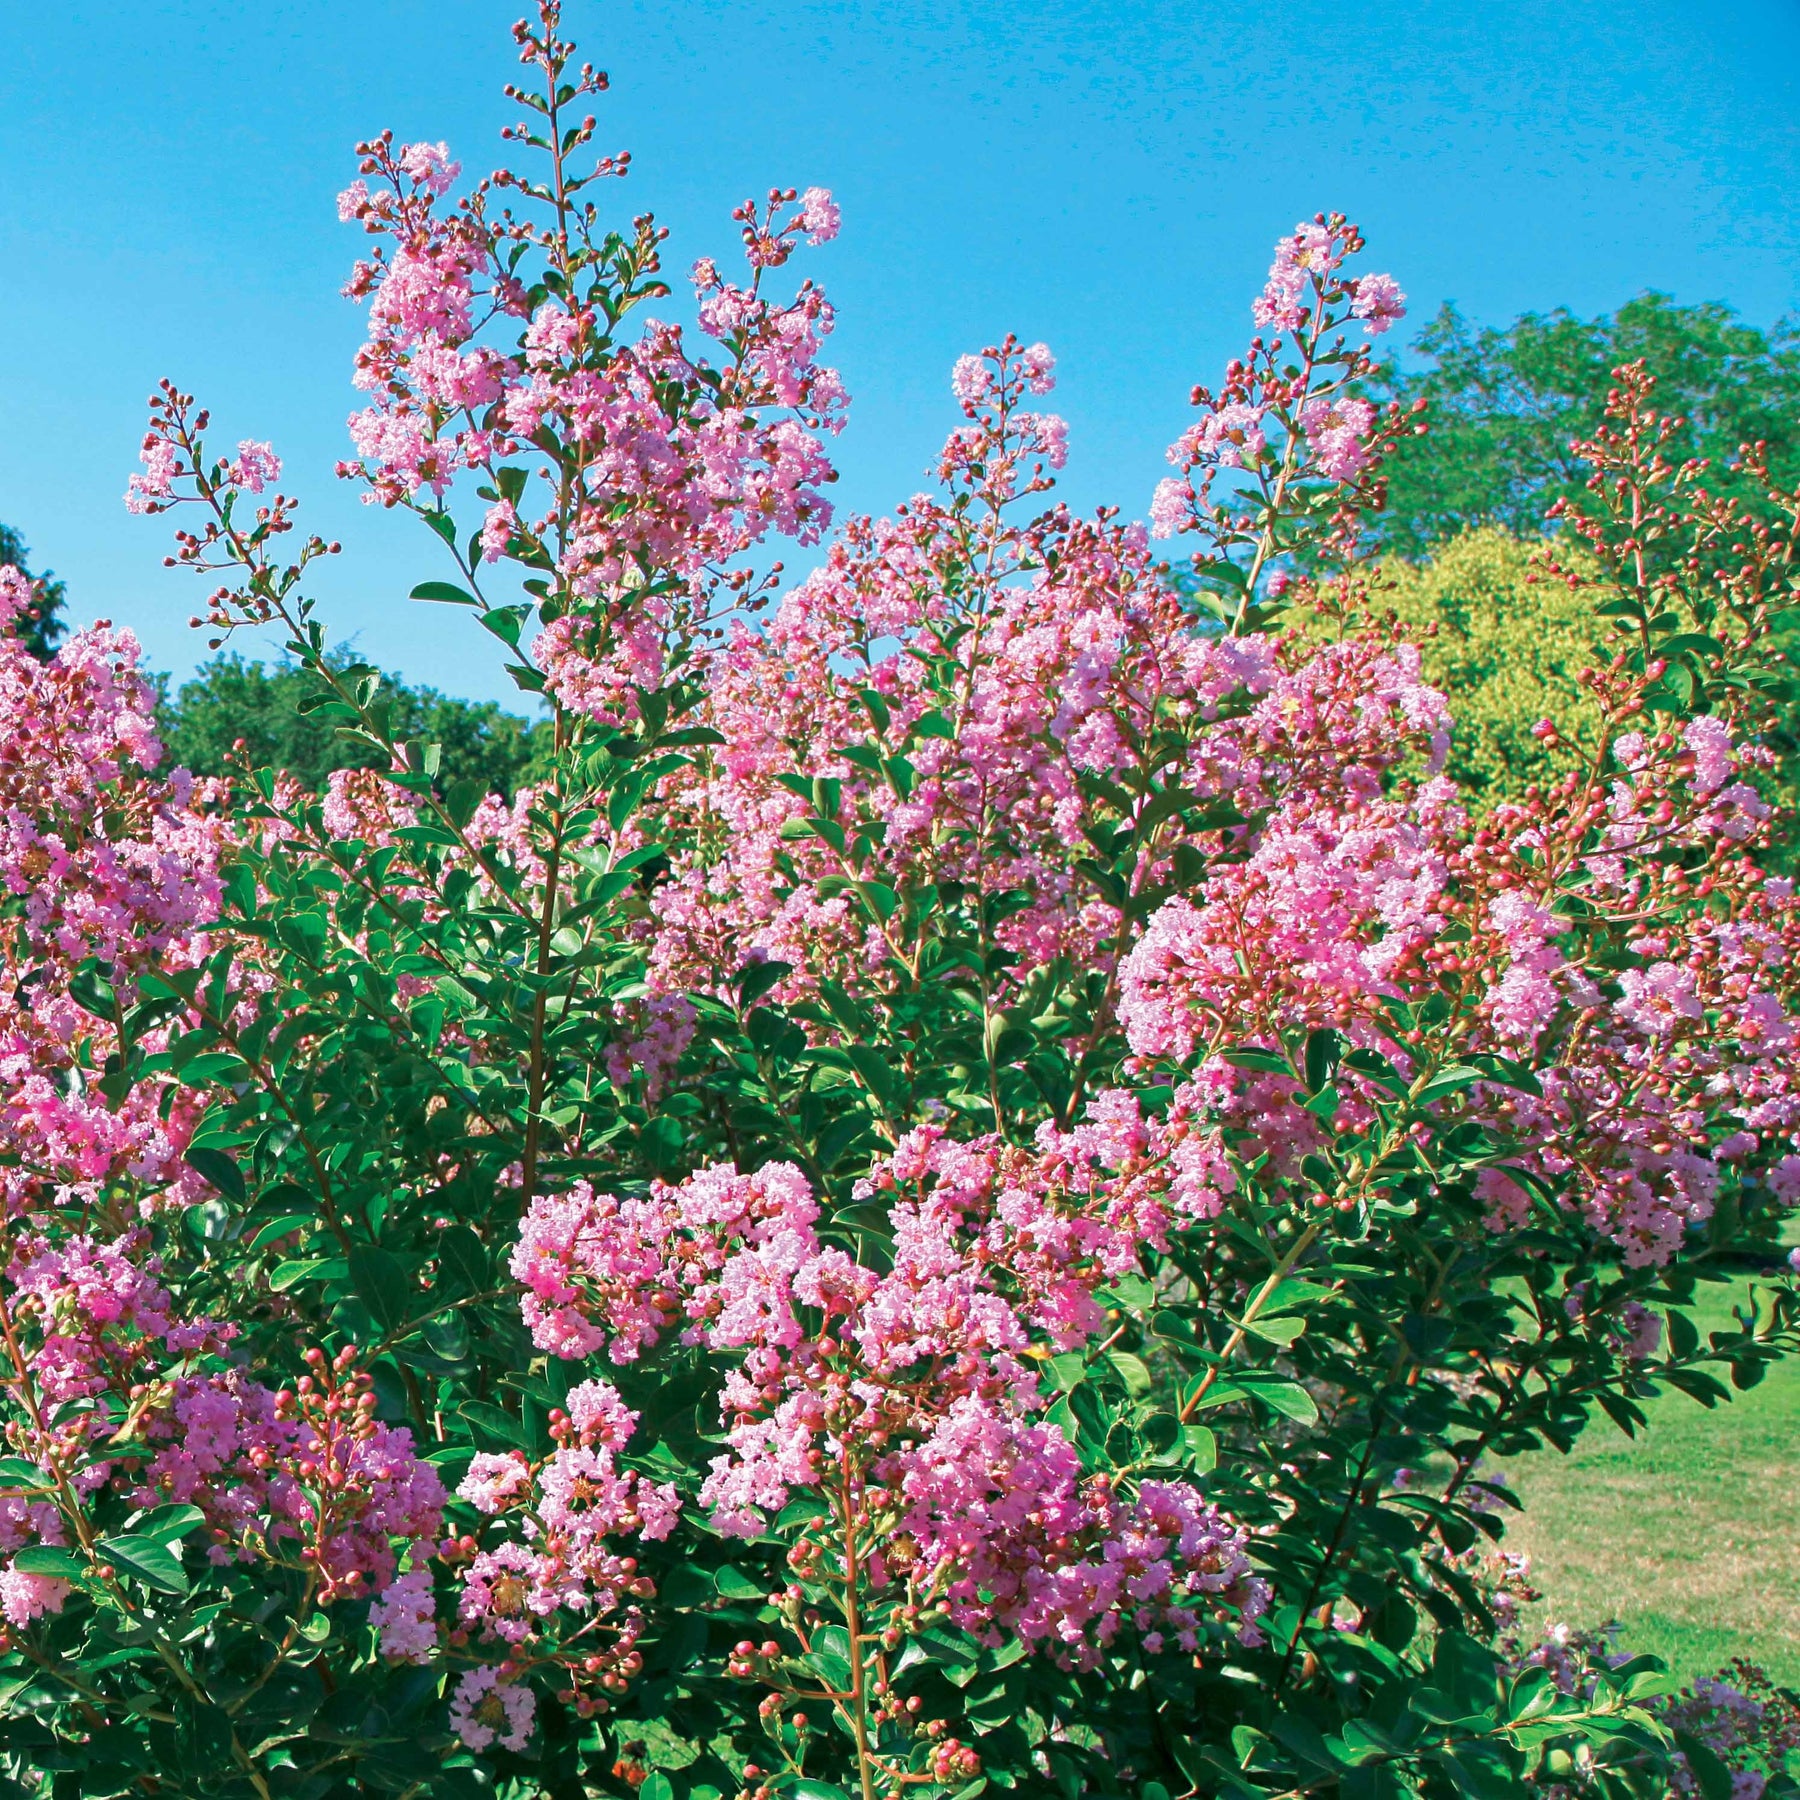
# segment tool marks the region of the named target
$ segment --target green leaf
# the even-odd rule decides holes
[[[129,1534],[102,1540],[97,1547],[97,1554],[126,1573],[151,1586],[166,1592],[184,1594],[188,1591],[189,1579],[181,1561],[163,1540],[149,1536]]]
[[[417,584],[410,592],[410,599],[477,607],[482,604],[476,597],[456,585],[441,581],[433,580]]]
[[[1319,1284],[1291,1277],[1283,1280],[1263,1303],[1259,1313],[1259,1319],[1267,1319],[1273,1315],[1301,1310],[1329,1297],[1331,1290]]]
[[[89,1564],[74,1552],[61,1547],[39,1544],[20,1549],[11,1560],[19,1572],[68,1580],[80,1580],[89,1573]]]
[[[108,1021],[116,1017],[117,998],[112,983],[99,971],[102,965],[86,964],[81,967],[69,983],[69,994],[86,1011]]]
[[[172,1503],[152,1508],[135,1521],[132,1527],[133,1535],[165,1544],[177,1541],[205,1523],[205,1514],[198,1508],[189,1504]]]
[[[38,1678],[36,1670],[28,1670],[22,1674],[0,1675],[0,1717],[5,1717],[26,1709],[18,1707],[16,1703],[29,1693]],[[25,1800],[29,1791],[10,1782],[0,1792],[6,1794],[6,1800]]]
[[[517,650],[524,621],[529,609],[523,606],[494,607],[480,615],[479,624],[511,649]]]
[[[896,1102],[897,1090],[894,1074],[884,1055],[873,1047],[861,1044],[852,1044],[845,1047],[845,1054],[858,1075],[884,1111],[893,1111]]]
[[[458,1409],[458,1416],[478,1433],[496,1441],[508,1448],[530,1449],[530,1435],[521,1419],[506,1409],[488,1402],[466,1401]]]
[[[1676,1741],[1705,1800],[1732,1800],[1734,1789],[1731,1770],[1704,1741],[1687,1731],[1676,1731]]]
[[[1238,1382],[1250,1395],[1284,1416],[1301,1423],[1314,1424],[1319,1418],[1318,1406],[1311,1393],[1298,1383],[1279,1377],[1257,1373],[1238,1376]]]
[[[735,983],[740,1008],[747,1010],[769,993],[782,979],[792,972],[792,965],[776,959],[770,959],[749,964],[740,972]]]
[[[1107,1360],[1123,1381],[1132,1399],[1146,1398],[1152,1390],[1153,1383],[1150,1371],[1141,1358],[1129,1352],[1114,1350],[1107,1352]]]
[[[1296,1317],[1265,1317],[1260,1315],[1254,1319],[1245,1321],[1244,1330],[1266,1341],[1285,1347],[1302,1335],[1306,1326],[1305,1319]]]
[[[391,1253],[377,1246],[359,1245],[351,1250],[348,1261],[350,1282],[382,1329],[392,1331],[409,1317],[414,1291],[399,1260]]]
[[[714,1583],[720,1597],[729,1600],[745,1600],[764,1601],[767,1596],[767,1586],[745,1575],[734,1567],[728,1565],[715,1572]]]
[[[205,1146],[190,1147],[183,1160],[215,1188],[237,1204],[242,1205],[246,1198],[246,1188],[243,1176],[235,1161],[221,1150]]]
[[[1282,1415],[1303,1423],[1314,1423],[1318,1418],[1318,1408],[1311,1394],[1300,1384],[1282,1377],[1258,1371],[1241,1371],[1217,1380],[1198,1403],[1201,1411],[1243,1399],[1255,1399]],[[1191,1391],[1199,1389],[1197,1380]]]
[[[881,923],[886,923],[898,908],[899,901],[894,889],[881,882],[865,880],[857,883],[857,889],[872,913]]]
[[[1325,1026],[1311,1032],[1306,1041],[1303,1061],[1305,1085],[1310,1093],[1318,1094],[1330,1080],[1342,1056],[1342,1041],[1337,1031]]]
[[[312,1214],[288,1214],[269,1221],[258,1228],[250,1245],[250,1251],[254,1253],[298,1230],[317,1224],[317,1216]]]
[[[441,1282],[448,1298],[484,1292],[490,1284],[490,1265],[486,1249],[474,1231],[465,1225],[456,1225],[443,1232],[436,1243]]]
[[[1421,1103],[1467,1087],[1478,1081],[1492,1079],[1487,1071],[1469,1064],[1460,1064],[1447,1067],[1425,1085],[1416,1097]]]
[[[488,796],[490,784],[484,776],[469,775],[452,782],[446,790],[443,803],[445,810],[459,829],[467,826],[482,803]]]
[[[329,1272],[342,1273],[346,1266],[342,1257],[315,1257],[287,1261],[277,1266],[268,1279],[272,1291],[284,1292],[302,1280],[323,1278]]]

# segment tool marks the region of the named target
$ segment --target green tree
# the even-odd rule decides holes
[[[203,775],[224,775],[244,765],[282,769],[310,788],[319,788],[334,769],[386,766],[386,758],[372,746],[347,736],[305,707],[321,690],[314,674],[285,658],[271,665],[226,652],[205,663],[160,709],[159,721],[170,762]],[[426,738],[441,745],[440,782],[446,786],[465,777],[480,777],[492,790],[512,794],[532,765],[543,727],[502,709],[497,703],[460,700],[385,674],[380,691],[389,700],[392,734],[398,739]],[[360,662],[348,648],[340,645],[328,653],[328,665],[340,675]]]
[[[1402,441],[1389,462],[1388,508],[1375,525],[1382,546],[1412,561],[1471,526],[1499,525],[1522,537],[1539,531],[1551,502],[1581,492],[1586,472],[1569,445],[1599,425],[1615,368],[1641,359],[1657,380],[1657,408],[1687,421],[1672,445],[1675,455],[1711,458],[1708,486],[1738,491],[1726,468],[1743,442],[1765,441],[1774,475],[1790,483],[1800,478],[1800,334],[1786,322],[1767,332],[1748,325],[1721,303],[1681,306],[1664,293],[1646,292],[1598,319],[1580,319],[1565,308],[1523,315],[1505,328],[1477,327],[1447,303],[1412,346],[1416,366],[1385,365],[1372,386],[1383,400],[1426,401],[1427,434]]]
[[[0,523],[0,565],[13,567],[35,584],[38,597],[35,613],[20,627],[19,638],[40,660],[48,659],[66,632],[61,616],[66,598],[65,584],[48,572],[34,577],[28,563],[28,549],[23,537],[14,527]]]

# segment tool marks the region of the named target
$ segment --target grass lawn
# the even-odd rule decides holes
[[[1674,1392],[1648,1405],[1651,1425],[1634,1442],[1599,1415],[1567,1458],[1550,1449],[1510,1461],[1506,1471],[1527,1509],[1510,1522],[1505,1545],[1530,1553],[1534,1584],[1546,1593],[1537,1620],[1591,1627],[1614,1617],[1623,1624],[1622,1648],[1657,1654],[1681,1681],[1716,1670],[1736,1654],[1758,1662],[1785,1685],[1800,1685],[1800,1363],[1800,1358],[1777,1364],[1761,1385],[1710,1411]],[[1747,1294],[1748,1282],[1702,1289],[1701,1334],[1728,1323],[1731,1301]]]

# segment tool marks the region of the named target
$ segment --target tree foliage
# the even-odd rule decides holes
[[[226,651],[207,662],[170,697],[165,693],[158,707],[158,728],[170,760],[198,775],[219,777],[262,767],[290,774],[311,791],[321,791],[334,771],[379,767],[379,752],[369,743],[350,738],[312,708],[330,694],[304,666],[290,657],[269,665]],[[543,729],[491,702],[462,701],[388,673],[381,681],[396,736],[428,739],[440,746],[439,777],[444,783],[481,780],[490,790],[510,796],[530,772]],[[359,660],[340,645],[327,652],[326,663],[335,672],[343,672]]]
[[[0,566],[14,569],[33,586],[34,598],[19,628],[20,639],[41,659],[47,657],[67,632],[62,616],[66,601],[66,585],[49,572],[35,578],[29,569],[27,544],[16,528],[0,522]]]
[[[1685,422],[1669,442],[1671,457],[1702,456],[1713,461],[1713,487],[1755,503],[1755,483],[1737,484],[1725,473],[1744,443],[1765,442],[1770,469],[1783,481],[1800,474],[1800,342],[1786,323],[1766,332],[1745,323],[1721,304],[1679,305],[1667,295],[1647,291],[1608,315],[1583,320],[1565,308],[1524,315],[1505,328],[1475,326],[1450,303],[1420,332],[1408,358],[1388,363],[1369,387],[1373,396],[1405,405],[1426,402],[1427,434],[1403,441],[1386,464],[1389,500],[1374,528],[1381,545],[1412,561],[1473,526],[1496,525],[1522,538],[1538,533],[1553,502],[1581,494],[1587,471],[1572,447],[1601,423],[1616,368],[1641,361],[1658,383],[1659,405]]]
[[[1540,535],[1520,540],[1498,526],[1474,528],[1436,545],[1419,563],[1388,557],[1372,575],[1370,605],[1391,614],[1418,636],[1425,673],[1432,684],[1455,696],[1456,728],[1446,767],[1479,809],[1518,795],[1533,783],[1554,783],[1592,758],[1594,750],[1580,676],[1616,653],[1584,592],[1546,572],[1553,541]],[[1772,758],[1751,777],[1768,797],[1780,803],[1782,820],[1768,853],[1785,869],[1794,854],[1788,821],[1800,803],[1800,747],[1794,728],[1794,659],[1800,638],[1794,619],[1778,617],[1771,622],[1771,642],[1780,654],[1767,673],[1775,704],[1762,739]],[[1547,719],[1559,727],[1552,738],[1541,729]],[[1579,560],[1579,551],[1560,545],[1557,552]]]
[[[1375,612],[1391,615],[1418,638],[1424,673],[1433,686],[1455,697],[1456,725],[1444,768],[1479,807],[1521,795],[1529,784],[1561,777],[1594,748],[1587,740],[1586,702],[1578,674],[1601,660],[1606,624],[1595,617],[1590,596],[1542,576],[1543,539],[1519,540],[1500,527],[1487,525],[1447,539],[1416,565],[1391,557],[1372,570],[1368,602]],[[1551,748],[1536,729],[1547,716],[1564,721],[1563,734]]]

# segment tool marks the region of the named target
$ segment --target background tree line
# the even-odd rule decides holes
[[[318,683],[285,657],[270,664],[227,651],[202,664],[191,679],[176,686],[161,677],[158,719],[169,761],[201,775],[224,776],[244,767],[272,767],[290,772],[308,786],[319,787],[334,770],[373,766],[380,760],[370,747],[350,741],[303,708]],[[431,738],[442,746],[441,779],[446,784],[477,775],[508,796],[528,777],[540,734],[539,724],[504,710],[497,703],[458,699],[384,671],[396,735]],[[39,606],[24,635],[33,652],[48,658],[65,634],[66,586],[49,573],[33,578],[27,545],[16,529],[0,524],[0,562],[38,581]],[[348,646],[338,646],[327,659],[338,669],[360,660]]]

